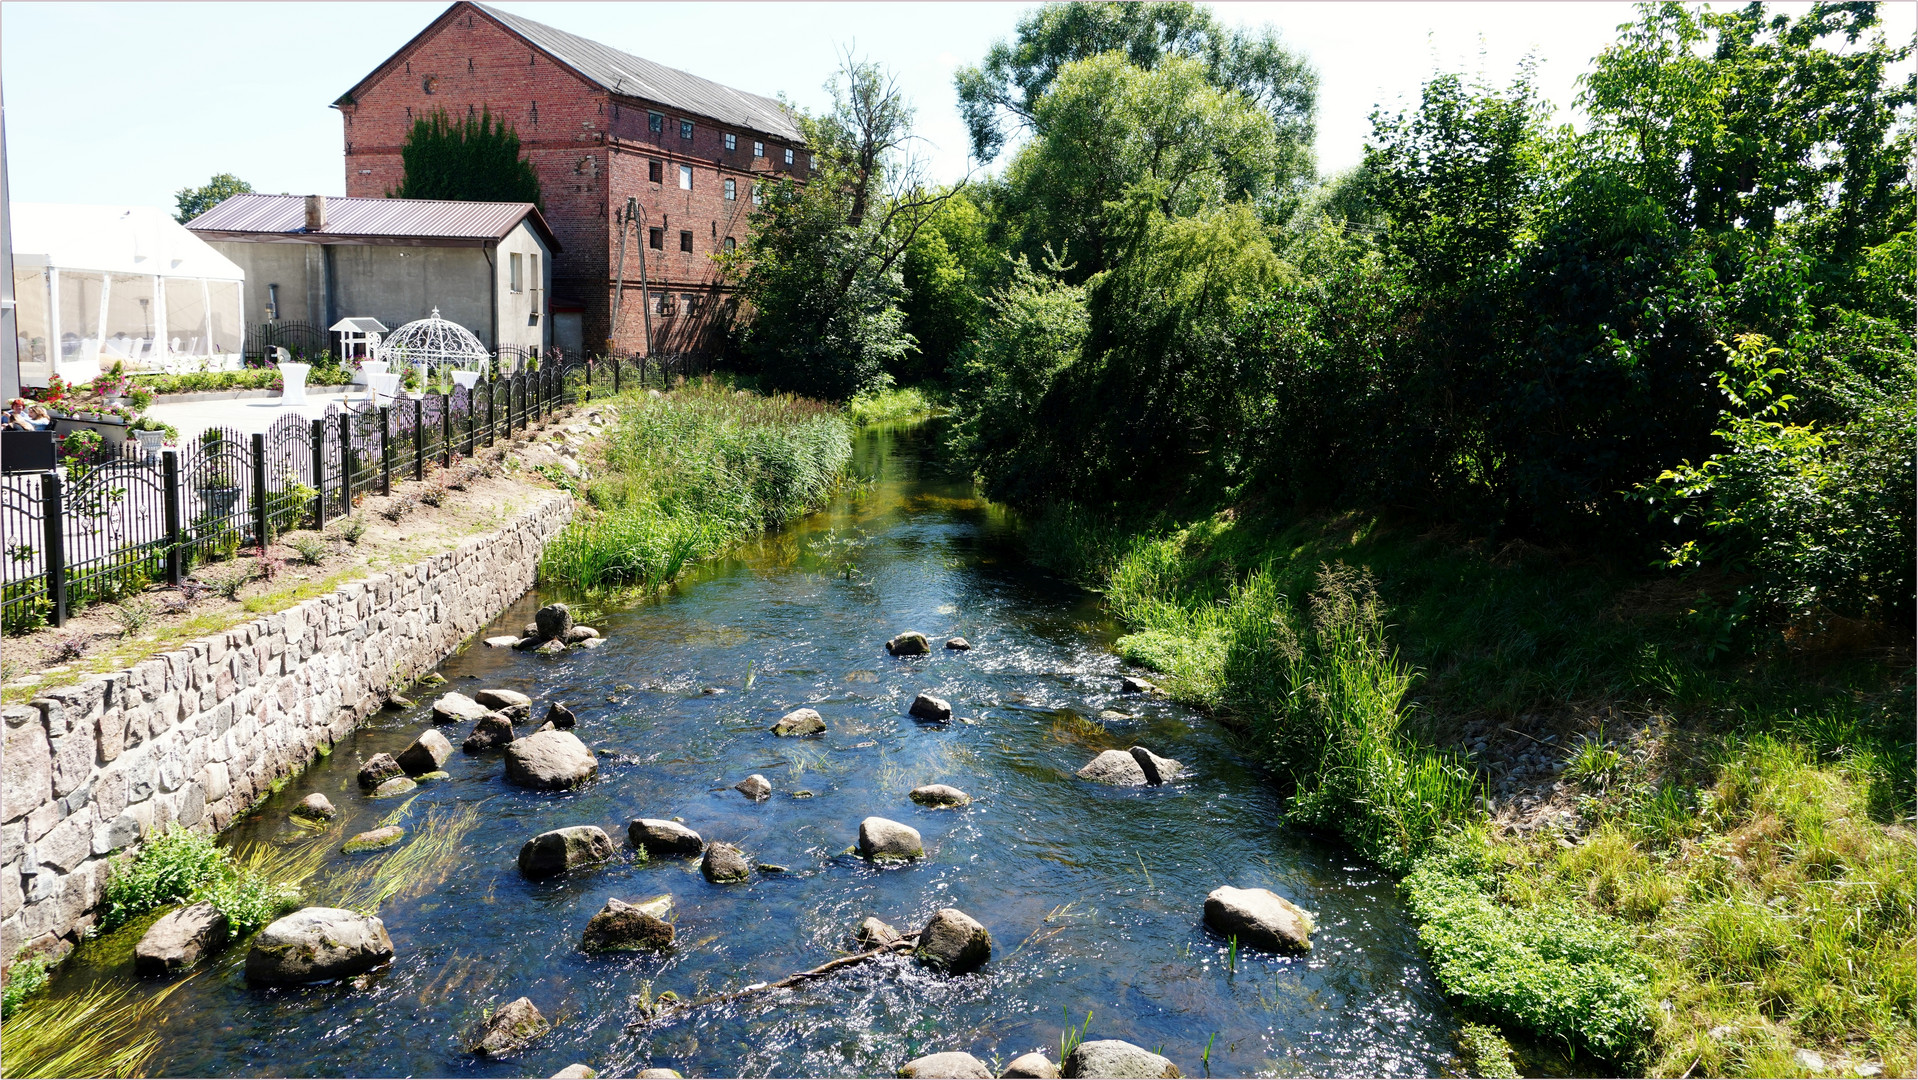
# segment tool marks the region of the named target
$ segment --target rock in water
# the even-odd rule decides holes
[[[1141,786],[1147,784],[1147,777],[1139,763],[1132,754],[1118,750],[1108,750],[1102,752],[1077,773],[1080,778],[1118,786]]]
[[[993,1075],[986,1065],[970,1053],[960,1052],[943,1052],[920,1057],[909,1062],[899,1070],[898,1076],[904,1078],[985,1078],[989,1080]]]
[[[770,782],[760,774],[753,774],[733,787],[754,801],[761,801],[770,796],[772,789]]]
[[[543,607],[536,612],[535,619],[536,635],[545,640],[550,640],[563,637],[574,625],[572,614],[566,604],[556,603]]]
[[[579,644],[586,641],[599,638],[600,634],[597,629],[589,626],[575,625],[567,631],[563,638],[569,644]]]
[[[1058,1066],[1042,1053],[1033,1052],[1023,1055],[1012,1060],[1001,1075],[1004,1078],[1017,1078],[1017,1080],[1057,1080],[1060,1075]]]
[[[1122,680],[1122,692],[1130,694],[1153,694],[1158,692],[1158,686],[1152,682],[1132,676],[1125,676]]]
[[[662,951],[674,944],[674,926],[666,920],[672,909],[672,900],[668,894],[637,904],[632,904],[610,897],[604,908],[589,921],[582,938],[581,946],[584,951],[612,951],[617,950]]]
[[[945,643],[945,648],[950,650],[961,651],[969,650],[973,647],[964,637],[954,637],[949,639]]]
[[[515,734],[511,721],[502,714],[494,713],[483,717],[477,721],[472,731],[462,745],[463,753],[475,754],[502,747],[514,741]]]
[[[370,793],[373,798],[383,798],[399,795],[414,790],[418,787],[417,781],[410,777],[404,776],[397,776],[383,782]]]
[[[593,753],[571,732],[541,731],[507,744],[505,755],[505,774],[508,781],[520,786],[545,790],[556,790],[575,787],[597,773],[597,764]]]
[[[343,978],[376,968],[393,958],[393,945],[380,918],[338,908],[308,907],[276,920],[252,938],[245,965],[247,982],[257,985],[292,985]]]
[[[139,974],[149,976],[167,976],[190,968],[225,945],[229,931],[229,918],[205,900],[173,910],[154,923],[135,946],[135,968]]]
[[[545,717],[546,722],[561,730],[569,730],[575,727],[577,722],[576,715],[562,703],[556,701],[551,703]]]
[[[866,917],[853,932],[853,941],[863,952],[897,944],[904,939],[894,927],[875,917]]]
[[[916,631],[905,631],[886,642],[887,651],[894,656],[927,655],[930,651],[928,639],[925,635]]]
[[[597,1080],[598,1074],[595,1070],[583,1064],[573,1063],[551,1076],[550,1080]]]
[[[984,926],[957,909],[947,908],[935,913],[922,932],[915,956],[927,966],[956,975],[975,971],[988,961],[991,950],[991,936]]]
[[[394,711],[401,711],[415,707],[416,703],[413,699],[397,693],[389,693],[382,704],[384,709]]]
[[[666,1068],[649,1068],[637,1071],[634,1075],[637,1080],[684,1080],[676,1070]]]
[[[735,845],[715,841],[707,846],[701,869],[708,881],[715,883],[730,883],[747,881],[750,875],[750,866],[744,854]]]
[[[862,821],[859,830],[858,847],[864,857],[872,861],[898,861],[922,857],[924,853],[921,835],[918,831],[901,823],[878,817],[868,817]]]
[[[1216,889],[1207,896],[1204,905],[1205,923],[1219,934],[1228,938],[1236,937],[1242,945],[1270,952],[1295,953],[1308,952],[1314,923],[1310,914],[1272,891],[1265,889],[1241,889],[1228,886]]]
[[[555,656],[563,654],[568,648],[563,641],[555,639],[546,641],[533,650],[536,654],[546,656]]]
[[[823,719],[817,711],[810,708],[800,708],[785,714],[770,730],[775,734],[781,736],[806,736],[820,733],[827,729]]]
[[[1129,751],[1140,767],[1148,783],[1155,785],[1168,783],[1180,776],[1184,770],[1181,763],[1175,760],[1159,757],[1142,746],[1132,746]]]
[[[438,730],[428,729],[420,734],[416,740],[394,760],[408,775],[417,776],[439,770],[452,753],[452,746]]]
[[[554,876],[576,867],[604,861],[614,854],[614,844],[604,831],[596,826],[574,826],[549,831],[536,836],[525,843],[519,853],[518,864],[521,873],[530,880]]]
[[[478,691],[473,697],[476,702],[486,709],[503,713],[518,719],[530,719],[532,702],[530,697],[522,693],[506,689],[491,688]]]
[[[487,647],[496,648],[507,648],[514,647],[520,639],[518,636],[508,635],[500,635],[484,638],[484,643]]]
[[[324,794],[315,792],[305,797],[290,813],[295,816],[316,820],[327,820],[337,816],[337,811]]]
[[[396,825],[378,828],[357,834],[346,842],[341,849],[343,853],[351,854],[389,847],[399,842],[405,836],[403,827]]]
[[[1140,1078],[1143,1080],[1169,1080],[1183,1076],[1177,1067],[1167,1058],[1120,1040],[1097,1040],[1080,1043],[1062,1064],[1061,1075],[1068,1078]]]
[[[919,693],[909,708],[909,714],[914,717],[926,721],[943,723],[951,720],[952,712],[949,702],[925,693]]]
[[[495,1010],[482,1025],[469,1047],[469,1052],[491,1058],[506,1057],[548,1032],[551,1026],[529,999],[521,997]]]
[[[651,854],[668,855],[698,855],[704,848],[704,842],[698,833],[677,822],[659,819],[639,819],[629,823],[628,832],[630,844]]]
[[[371,789],[376,788],[389,779],[404,776],[405,771],[390,754],[381,753],[375,755],[364,763],[358,773],[358,782],[362,788]]]
[[[938,807],[958,807],[970,804],[971,796],[959,789],[945,784],[932,784],[913,789],[908,795],[913,802],[923,805]]]
[[[438,722],[462,722],[476,720],[491,711],[473,699],[457,692],[447,692],[434,701],[432,708]]]

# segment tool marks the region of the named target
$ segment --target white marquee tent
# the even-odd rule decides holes
[[[243,344],[242,308],[243,271],[159,208],[16,203],[11,206],[21,382],[27,386],[45,386],[54,373],[71,382],[91,379],[118,360],[129,370],[194,371],[240,367]]]

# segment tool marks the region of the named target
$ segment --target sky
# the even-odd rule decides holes
[[[4,93],[10,186],[16,201],[173,206],[175,191],[230,171],[266,192],[344,194],[342,127],[332,102],[445,9],[445,3],[55,3],[9,0],[0,6],[0,93]],[[916,128],[935,176],[950,180],[967,172],[967,141],[951,84],[955,68],[978,61],[994,40],[1009,37],[1026,3],[595,3],[506,1],[500,5],[516,13],[739,89],[786,97],[811,110],[829,104],[823,86],[845,49],[892,67],[917,111]],[[1275,27],[1287,45],[1306,54],[1321,72],[1317,152],[1322,173],[1358,163],[1372,110],[1415,102],[1420,84],[1439,70],[1479,73],[1498,84],[1510,81],[1526,54],[1536,58],[1540,90],[1570,120],[1577,78],[1633,12],[1625,3],[1466,2],[1235,2],[1213,5],[1220,19],[1235,25]],[[1885,4],[1887,31],[1894,41],[1913,34],[1918,5]]]

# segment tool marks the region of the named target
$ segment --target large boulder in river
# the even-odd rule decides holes
[[[615,853],[614,844],[605,832],[596,826],[574,826],[549,831],[535,836],[524,844],[518,855],[518,866],[524,876],[531,879],[551,877],[576,867],[604,861]]]
[[[598,1080],[598,1073],[589,1066],[579,1063],[573,1063],[553,1075],[549,1080]]]
[[[1061,1075],[1068,1078],[1138,1078],[1142,1080],[1169,1080],[1183,1076],[1180,1070],[1167,1058],[1122,1040],[1095,1040],[1080,1043],[1062,1062]]]
[[[367,760],[358,772],[357,779],[361,788],[375,789],[388,780],[405,775],[405,771],[390,754],[380,753]]]
[[[1204,905],[1204,920],[1210,928],[1224,937],[1237,939],[1244,946],[1270,952],[1295,953],[1307,952],[1311,949],[1310,935],[1315,925],[1310,914],[1272,891],[1265,889],[1243,889],[1227,886],[1216,889],[1207,896]]]
[[[482,1024],[469,1044],[469,1052],[485,1057],[496,1058],[507,1057],[551,1030],[551,1025],[527,997],[521,997],[494,1010]]]
[[[476,754],[502,747],[514,741],[515,733],[511,722],[504,714],[492,713],[480,718],[462,745],[463,753]]]
[[[390,847],[400,842],[404,835],[404,828],[398,825],[392,825],[377,828],[359,833],[347,840],[340,850],[344,853],[353,854]]]
[[[210,902],[202,901],[173,910],[151,925],[136,945],[134,956],[136,971],[141,975],[165,977],[193,967],[203,958],[216,952],[226,944],[229,932],[229,919]]]
[[[827,729],[821,716],[816,710],[809,708],[800,708],[786,714],[770,729],[774,734],[785,737],[806,736],[822,733]]]
[[[953,974],[966,974],[983,966],[991,955],[991,936],[983,925],[957,909],[945,908],[935,913],[921,933],[919,943],[914,955],[924,965]]]
[[[942,723],[950,721],[952,714],[951,705],[945,700],[921,692],[915,698],[908,710],[910,715],[918,719],[931,722]]]
[[[474,700],[484,708],[506,714],[517,719],[530,719],[532,703],[531,698],[522,693],[507,689],[489,688],[480,690],[474,696]]]
[[[397,756],[396,762],[408,775],[416,777],[439,770],[452,753],[452,746],[445,736],[435,729],[427,729],[420,734],[413,743]]]
[[[930,652],[929,642],[925,634],[915,631],[905,631],[886,642],[887,651],[894,656],[904,656],[925,655]]]
[[[1013,1059],[1000,1076],[1012,1080],[1058,1080],[1060,1074],[1058,1066],[1043,1053],[1031,1052]]]
[[[701,853],[705,846],[701,835],[684,825],[674,821],[658,819],[636,819],[628,825],[629,843],[651,854],[666,855],[696,855]]]
[[[662,895],[637,904],[609,897],[606,906],[590,920],[583,934],[581,946],[584,951],[663,951],[673,944],[675,932],[673,925],[667,921],[673,906],[670,895]]]
[[[418,782],[412,778],[402,775],[385,780],[370,793],[373,798],[382,798],[400,795],[415,790],[418,786]]]
[[[1117,786],[1141,786],[1147,783],[1147,776],[1135,757],[1126,751],[1108,750],[1102,752],[1076,774],[1081,778]]]
[[[708,881],[715,883],[732,883],[748,881],[750,875],[750,866],[743,852],[733,844],[715,842],[708,845],[700,868]]]
[[[914,802],[922,805],[936,807],[957,807],[969,804],[972,798],[963,791],[949,785],[941,784],[931,784],[912,789],[908,797]]]
[[[534,622],[537,636],[544,640],[563,638],[575,623],[569,608],[563,603],[554,603],[541,608],[536,613]]]
[[[370,970],[391,960],[395,950],[380,918],[339,908],[307,907],[274,921],[253,937],[245,963],[246,981],[256,985],[293,985],[344,978]]]
[[[290,812],[291,816],[303,818],[313,821],[329,820],[337,816],[337,810],[325,795],[317,791],[308,795]]]
[[[858,848],[863,857],[871,861],[900,861],[919,858],[924,854],[921,833],[905,824],[874,816],[864,819],[859,826]]]
[[[457,692],[448,692],[435,700],[432,707],[437,722],[450,723],[473,721],[485,716],[490,710],[472,698]]]
[[[1141,746],[1133,746],[1128,751],[1139,765],[1148,783],[1155,785],[1168,783],[1183,773],[1183,766],[1176,760],[1160,757]]]
[[[904,1078],[979,1078],[990,1080],[994,1075],[985,1064],[970,1053],[960,1052],[943,1052],[924,1056],[908,1062],[900,1069],[898,1076]]]
[[[571,732],[542,730],[522,739],[517,739],[507,745],[505,755],[505,774],[508,781],[520,786],[545,790],[557,790],[576,787],[597,773],[597,760],[591,751]]]

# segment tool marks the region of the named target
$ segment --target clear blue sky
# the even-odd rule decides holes
[[[263,191],[340,194],[344,188],[340,119],[328,104],[446,8],[444,3],[50,3],[10,0],[0,7],[0,85],[4,85],[12,192],[21,201],[172,205],[175,190],[232,171]],[[954,67],[977,61],[994,39],[1009,36],[1024,3],[545,3],[508,0],[502,6],[543,22],[723,83],[819,108],[838,50],[849,46],[896,69],[919,112],[918,129],[942,178],[964,172],[966,143],[950,82]],[[1552,101],[1569,110],[1575,79],[1633,11],[1624,3],[1293,3],[1220,3],[1214,8],[1228,23],[1275,26],[1289,44],[1308,53],[1321,71],[1319,158],[1325,172],[1357,163],[1373,107],[1406,101],[1435,69],[1479,71],[1502,83],[1528,51],[1538,58],[1541,87]],[[1884,6],[1893,38],[1912,35],[1917,6],[1900,2]]]

